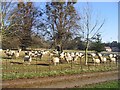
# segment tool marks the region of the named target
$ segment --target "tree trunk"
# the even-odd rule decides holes
[[[88,40],[86,44],[85,55],[85,65],[87,65],[88,59],[88,48],[89,44]]]

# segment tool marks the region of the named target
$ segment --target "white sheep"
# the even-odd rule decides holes
[[[102,57],[102,54],[100,53],[97,54],[101,57]]]
[[[67,53],[65,57],[65,59],[68,63],[73,60],[73,57],[69,54],[71,53]]]
[[[60,55],[60,59],[62,59],[62,61],[65,57],[65,55],[63,51]]]
[[[9,57],[11,58],[12,57],[15,55],[15,51],[14,51],[7,49],[4,53]]]
[[[58,55],[59,54],[57,50],[54,50],[53,53],[54,54]]]
[[[98,59],[93,58],[94,64],[95,66],[95,63],[100,64],[100,59],[96,58]]]
[[[78,56],[79,56],[79,52],[76,52],[75,55]]]
[[[75,57],[75,54],[73,52],[69,55],[73,58]]]
[[[103,57],[102,62],[107,62],[107,58]]]
[[[113,54],[109,54],[110,61],[115,63],[116,61],[116,59]]]
[[[82,55],[83,57],[83,53],[79,53],[78,57],[79,56],[81,58],[83,58]]]
[[[74,61],[77,61],[79,57],[77,54],[74,58]]]
[[[50,52],[46,50],[42,51],[39,51],[39,54],[41,54],[41,58],[44,57],[45,57],[50,54]]]
[[[42,57],[42,53],[37,53],[37,57],[41,59]]]
[[[112,58],[113,56],[113,54],[109,54],[109,57]]]
[[[59,64],[60,59],[58,57],[54,57],[53,56],[52,61],[56,67],[57,62]]]
[[[118,56],[115,54],[112,56],[115,58]]]
[[[15,56],[17,59],[20,55],[19,51],[18,50],[15,54]]]
[[[42,54],[45,55],[49,53],[49,51],[43,51]]]
[[[91,54],[94,58],[96,55],[95,53],[91,53]]]
[[[108,62],[107,61],[106,57],[103,57],[102,54],[98,53],[98,57],[99,56],[101,61],[104,63]]]
[[[116,58],[111,58],[111,62],[115,62],[114,63],[116,62]]]

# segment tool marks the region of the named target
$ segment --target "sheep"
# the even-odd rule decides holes
[[[41,59],[43,55],[42,53],[38,52],[37,55],[37,57]]]
[[[89,54],[92,56],[92,59],[94,63],[94,66],[97,62],[98,65],[100,63],[100,59],[94,57],[97,55],[94,53]]]
[[[27,53],[25,53],[24,60],[25,63],[26,61],[30,63],[32,61],[32,57]]]
[[[20,55],[18,50],[15,54],[15,56],[17,59]]]
[[[51,58],[55,55],[53,53],[49,53],[50,58]]]
[[[107,58],[103,57],[102,62],[107,62]]]
[[[76,62],[77,61],[79,57],[80,57],[82,56],[78,53],[80,52],[74,52],[76,53],[71,53],[71,57],[74,58],[72,60]]]
[[[84,54],[83,56],[83,53],[79,53],[78,57],[79,56],[81,58],[83,58]]]
[[[113,54],[109,54],[109,57],[112,58],[113,56]]]
[[[68,63],[73,60],[72,55],[71,57],[70,53],[66,53],[65,58],[65,59],[67,62]]]
[[[54,49],[53,54],[57,54],[58,55],[59,54],[57,50],[55,50]]]
[[[114,56],[116,55],[110,54],[109,55],[110,62],[114,62],[115,63],[116,62],[116,58]]]
[[[12,57],[15,55],[15,51],[14,51],[7,49],[4,53],[9,57],[11,58]]]
[[[48,54],[50,52],[48,51],[42,51],[41,53],[44,55]]]
[[[115,54],[112,56],[117,59],[115,60],[118,60],[118,56],[119,55]]]
[[[35,58],[36,56],[36,58],[40,58],[41,59],[43,54],[42,53],[41,51],[26,51],[24,52],[29,54],[28,55]]]
[[[100,64],[100,59],[95,59],[93,56],[94,65],[96,64],[94,63]]]
[[[119,55],[115,54],[114,53],[113,57],[116,58],[116,62],[118,62],[118,59]]]
[[[24,58],[24,62],[27,61],[31,62],[32,60],[31,56],[27,55],[25,55]]]
[[[75,56],[75,54],[73,52],[70,54],[73,59]]]
[[[116,53],[115,55],[114,53],[113,57],[117,57]]]
[[[98,56],[101,61],[101,62],[106,63],[107,62],[107,58],[102,56],[102,54],[98,53]]]
[[[46,50],[42,51],[39,51],[39,54],[41,54],[41,58],[47,55],[49,55],[50,52]]]
[[[113,61],[115,63],[116,62],[116,58],[112,58],[110,59],[112,63]]]
[[[68,63],[71,61],[77,61],[79,57],[79,53],[77,51],[76,53],[70,52],[72,53],[65,52],[67,53],[62,52],[60,55],[60,59],[64,60],[64,58],[67,62]],[[80,56],[81,57],[83,54],[80,55]]]
[[[60,59],[63,59],[61,60],[65,59],[65,55],[63,51],[60,55]]]
[[[59,65],[60,59],[58,56],[57,57],[55,53],[51,52],[47,52],[48,56],[49,54],[50,61],[52,61],[52,63],[56,66],[58,63]]]
[[[79,57],[77,54],[73,59],[73,61],[77,61]]]
[[[37,51],[32,51],[28,53],[30,54],[28,55],[31,55],[33,57],[37,57]]]
[[[17,59],[20,55],[21,49],[17,49],[19,50],[15,52],[15,56]]]
[[[58,57],[54,57],[53,56],[52,61],[56,67],[57,63],[59,64],[60,59]]]
[[[5,52],[6,55],[11,58],[14,56],[16,57],[14,58],[18,58],[20,55],[21,49],[18,49],[18,51],[14,51],[14,50],[7,49]]]
[[[10,51],[11,55],[15,56],[13,55],[15,55],[15,51],[10,50],[12,51]]]
[[[91,53],[92,57],[95,57],[97,55],[95,53]]]

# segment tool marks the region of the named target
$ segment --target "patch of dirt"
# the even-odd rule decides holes
[[[89,73],[78,74],[72,75],[59,76],[53,77],[51,77],[38,78],[30,79],[20,79],[12,80],[2,81],[2,87],[5,88],[66,88],[81,87],[88,84],[103,82],[107,81],[114,80],[118,79],[118,71],[111,71],[107,72],[103,72]]]

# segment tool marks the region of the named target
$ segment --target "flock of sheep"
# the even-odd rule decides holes
[[[24,51],[24,56],[23,60],[24,62],[28,62],[30,63],[32,62],[32,58],[35,57],[40,59],[44,57],[43,56],[47,55],[48,56],[50,57],[50,61],[52,61],[54,65],[56,65],[63,61],[66,61],[68,63],[72,62],[76,62],[81,59],[85,56],[85,54],[80,52],[63,52],[59,54],[58,51],[54,50],[53,51],[45,50],[36,50],[34,51]],[[89,56],[91,56],[92,60],[94,63],[95,64],[105,63],[109,60],[110,62],[114,62],[114,63],[118,61],[118,54],[108,54],[108,58],[107,58],[100,53],[95,53],[91,52],[93,53],[89,53]],[[20,55],[21,49],[20,49],[17,51],[7,49],[4,53],[9,57],[13,58],[11,57],[15,56],[17,59]]]

